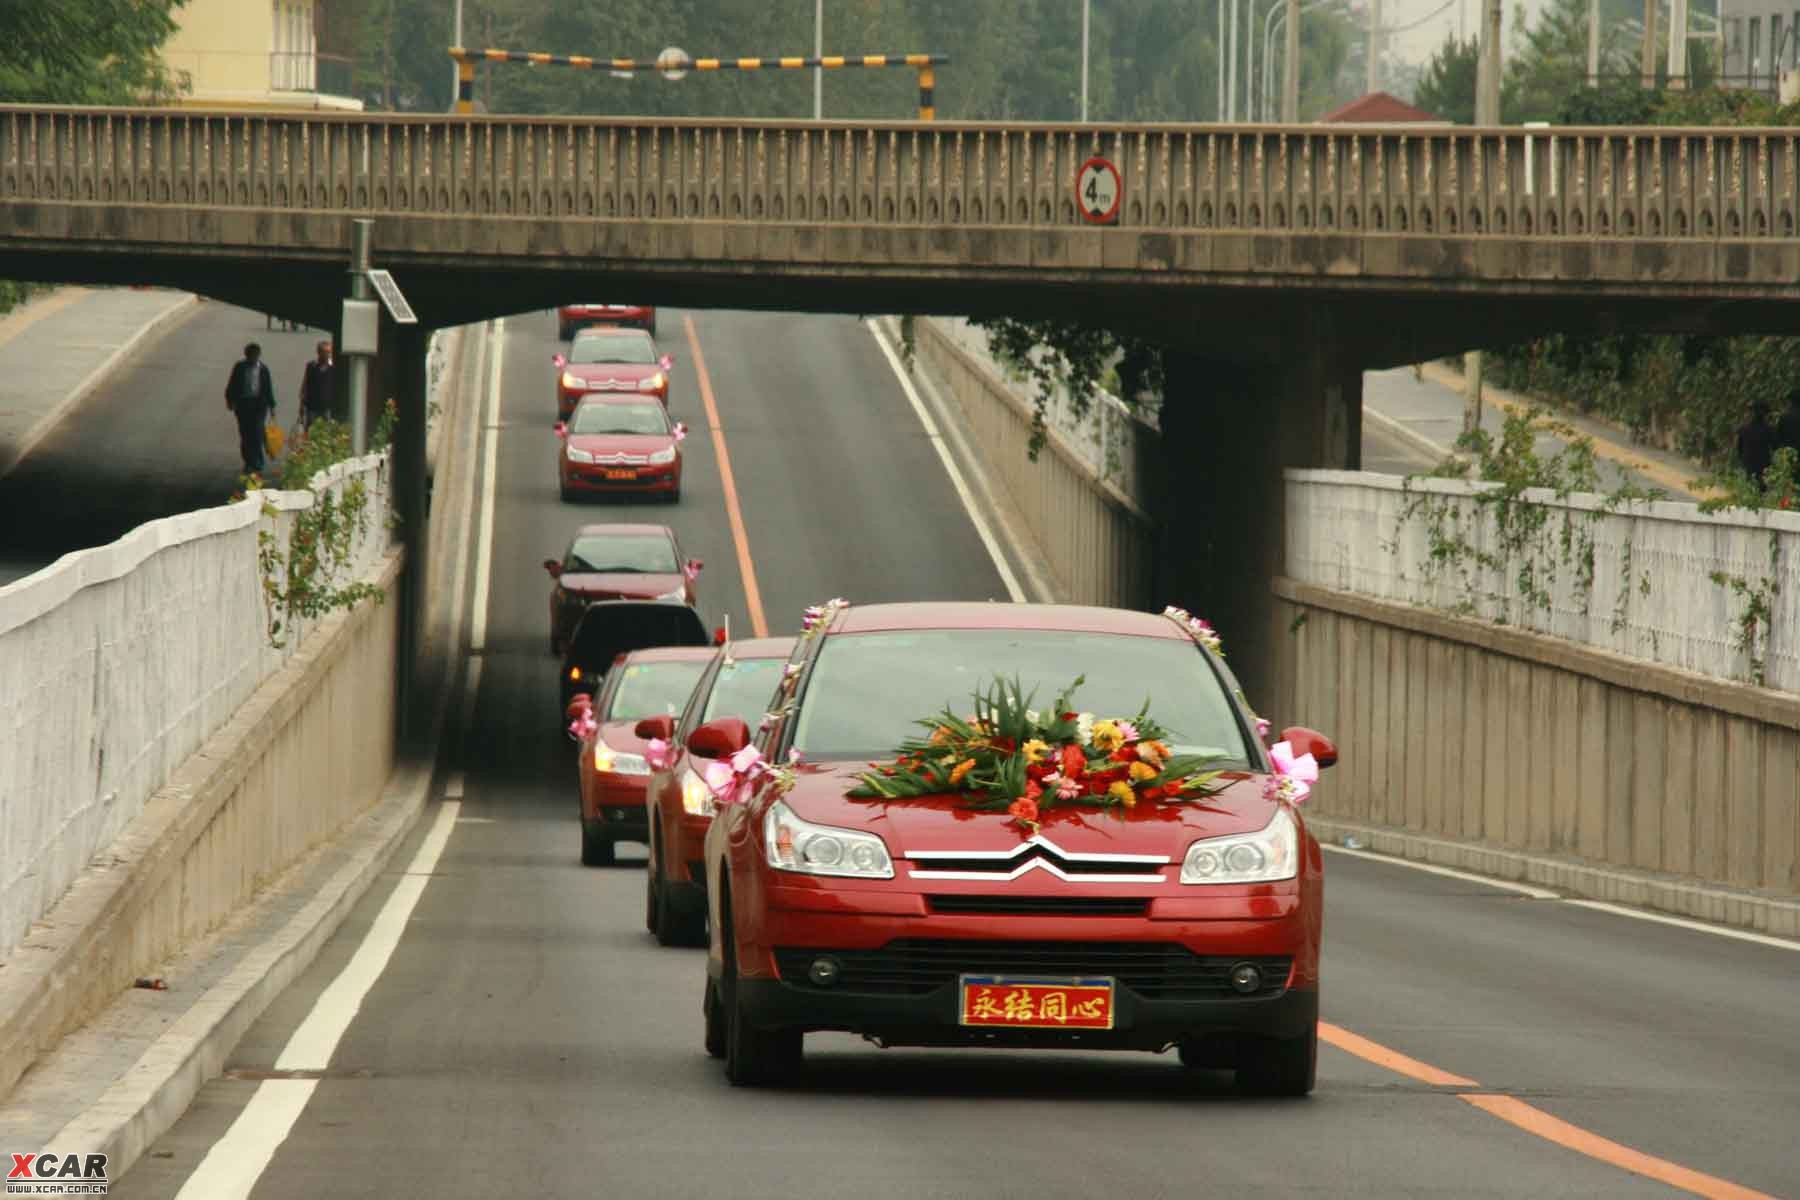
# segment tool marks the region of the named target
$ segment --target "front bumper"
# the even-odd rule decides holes
[[[596,773],[582,795],[582,815],[584,819],[600,821],[610,828],[630,826],[647,835],[649,829],[645,802],[648,776],[634,776],[611,773]]]
[[[565,461],[560,468],[562,486],[571,492],[604,493],[629,492],[672,492],[680,487],[680,463],[651,466],[635,466],[627,468],[609,468],[601,464],[576,464]],[[635,477],[630,479],[607,478],[607,470],[631,470]]]

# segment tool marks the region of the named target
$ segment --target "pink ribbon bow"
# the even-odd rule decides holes
[[[670,741],[660,738],[651,738],[647,743],[644,756],[648,765],[654,770],[662,770],[670,766],[673,760],[672,746]]]
[[[768,766],[755,746],[747,746],[726,760],[708,763],[702,776],[719,805],[730,804],[743,796],[756,778],[767,772]]]
[[[569,735],[573,740],[581,741],[597,733],[598,723],[591,708],[583,710],[580,716],[572,720],[568,728]]]
[[[1319,767],[1314,756],[1310,752],[1295,758],[1290,742],[1282,741],[1271,747],[1269,753],[1275,772],[1265,784],[1265,796],[1271,799],[1282,798],[1295,805],[1303,803],[1309,795],[1311,786],[1319,777]]]

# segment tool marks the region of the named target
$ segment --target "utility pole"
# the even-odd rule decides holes
[[[1587,83],[1590,88],[1597,88],[1599,84],[1599,0],[1589,0],[1587,42]]]
[[[1366,56],[1366,76],[1365,91],[1370,94],[1378,90],[1380,79],[1379,65],[1380,47],[1381,0],[1369,0],[1369,19]]]
[[[1503,0],[1483,0],[1480,54],[1478,62],[1475,121],[1477,127],[1492,127],[1500,124],[1501,38],[1503,10]],[[1463,431],[1469,433],[1480,427],[1482,414],[1483,358],[1480,350],[1465,353],[1465,403]]]
[[[1226,8],[1227,0],[1218,0],[1217,69],[1217,98],[1216,119],[1222,121],[1226,119],[1226,86],[1225,82],[1226,72],[1225,64],[1229,56],[1226,41]]]
[[[1230,6],[1230,28],[1229,43],[1230,49],[1227,55],[1227,121],[1235,121],[1237,105],[1237,61],[1236,48],[1238,44],[1239,5],[1238,0],[1225,0]]]
[[[1656,85],[1656,60],[1657,20],[1659,13],[1659,0],[1644,0],[1643,37],[1641,51],[1642,86],[1646,89],[1653,89]]]
[[[823,59],[822,23],[823,19],[823,0],[815,0],[815,58]],[[822,88],[823,68],[814,67],[814,121],[822,120]]]
[[[1080,122],[1087,123],[1089,114],[1089,60],[1091,0],[1082,0],[1080,104]]]
[[[452,45],[458,48],[463,48],[463,0],[455,0],[454,9],[454,23]],[[461,96],[462,69],[464,65],[460,62],[453,62],[454,75],[452,92],[453,102],[452,109],[456,108],[454,99]]]
[[[372,357],[376,352],[376,331],[378,327],[378,306],[374,303],[368,276],[372,263],[373,219],[357,218],[352,223],[349,299],[345,302],[341,348],[348,360],[348,401],[351,430],[352,453],[359,457],[367,452],[368,423],[367,404]]]
[[[1300,0],[1286,0],[1285,72],[1284,76],[1281,120],[1288,124],[1297,123],[1300,65]]]
[[[1679,90],[1687,88],[1687,51],[1688,9],[1687,0],[1670,0],[1670,26],[1668,34],[1668,47],[1667,60],[1670,89]],[[1800,27],[1793,30],[1793,36],[1800,36]],[[1778,46],[1771,51],[1779,51]]]

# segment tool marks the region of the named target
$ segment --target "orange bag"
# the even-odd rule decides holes
[[[273,422],[265,424],[264,437],[266,455],[271,458],[279,457],[285,444],[285,434],[279,425]]]

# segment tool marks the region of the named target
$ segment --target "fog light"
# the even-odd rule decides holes
[[[1261,969],[1254,963],[1240,963],[1233,967],[1230,973],[1230,982],[1233,989],[1240,994],[1249,995],[1261,990],[1263,983],[1263,975]]]
[[[819,957],[812,962],[808,971],[809,978],[816,986],[828,987],[836,983],[840,974],[840,967],[836,960],[828,957]]]

